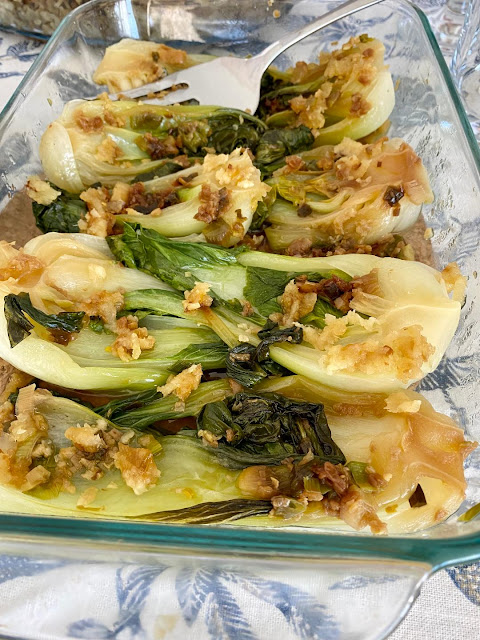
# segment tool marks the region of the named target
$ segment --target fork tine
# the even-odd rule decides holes
[[[128,99],[142,98],[152,92],[157,92],[169,89],[172,85],[179,84],[184,84],[189,81],[186,79],[182,79],[182,71],[168,75],[164,78],[148,84],[145,84],[140,87],[115,93],[109,94],[109,98],[112,100],[117,100],[119,94]],[[90,100],[95,100],[99,96],[94,96],[85,99]]]
[[[190,86],[185,88],[169,92],[166,96],[158,98],[152,98],[143,100],[144,103],[163,106],[172,105],[181,102],[193,99],[196,99],[193,89]]]

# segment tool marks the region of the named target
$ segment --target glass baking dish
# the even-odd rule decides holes
[[[209,571],[228,570],[231,575],[256,575],[260,571],[288,583],[301,581],[335,620],[335,635],[301,637],[384,638],[405,614],[424,579],[439,567],[480,559],[480,519],[461,524],[455,516],[432,529],[402,537],[376,537],[363,533],[340,533],[297,528],[263,530],[232,525],[203,527],[149,524],[127,521],[72,519],[26,515],[0,514],[0,552],[104,561],[119,560],[119,551],[123,562],[167,563],[177,567],[204,567]],[[442,266],[455,259],[469,279],[468,294],[459,329],[439,368],[422,382],[419,388],[438,410],[453,416],[473,439],[480,440],[480,286],[476,271],[480,266],[479,230],[480,152],[442,56],[424,14],[404,0],[390,0],[354,15],[297,44],[279,59],[278,65],[314,58],[324,44],[366,32],[384,41],[396,88],[396,106],[391,118],[390,136],[399,135],[415,148],[427,167],[436,201],[423,209],[426,225],[432,228],[435,262]],[[276,1],[273,7],[265,0],[211,0],[207,2],[191,0],[95,0],[75,10],[64,20],[0,115],[0,209],[0,238],[22,243],[34,233],[33,218],[15,195],[30,174],[41,171],[37,145],[48,123],[60,113],[65,102],[97,91],[90,78],[106,46],[124,37],[151,39],[199,53],[254,54],[283,34],[297,28],[338,3],[319,0]],[[480,501],[480,453],[478,449],[466,461],[467,499],[460,512]],[[368,594],[332,586],[354,577],[367,581]],[[275,623],[260,638],[275,638]],[[275,19],[273,8],[281,13]]]

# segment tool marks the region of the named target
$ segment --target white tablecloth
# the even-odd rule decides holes
[[[272,582],[267,583],[270,595],[249,600],[249,607],[240,610],[238,603],[245,600],[241,585],[228,582],[227,578],[208,571],[202,576],[186,576],[187,594],[177,573],[170,567],[131,567],[74,563],[43,563],[23,557],[0,556],[0,637],[5,635],[38,640],[58,640],[67,638],[112,639],[119,640],[165,638],[169,640],[265,640],[267,636],[254,622],[283,612],[276,637],[280,640],[301,638],[306,639],[333,640],[337,637],[334,626],[325,626],[319,631],[311,631],[305,610],[297,608],[295,621],[285,613],[285,608],[272,602]],[[407,617],[392,635],[390,640],[475,640],[480,638],[480,563],[466,567],[449,569],[438,573],[428,581]],[[40,42],[0,32],[0,109],[4,105],[41,48]],[[301,594],[287,589],[279,592],[282,603]],[[354,597],[361,596],[358,591],[369,587],[361,582],[338,587],[358,590]]]

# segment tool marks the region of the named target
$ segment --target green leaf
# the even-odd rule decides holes
[[[60,189],[61,193],[50,205],[42,205],[32,201],[32,208],[37,227],[44,233],[52,232],[71,233],[75,233],[79,232],[78,221],[83,218],[87,212],[87,208],[86,203],[81,200],[78,195],[72,194]],[[52,184],[53,189],[60,190],[56,186]]]
[[[197,344],[193,344],[181,351],[177,356],[178,360],[173,366],[168,368],[174,373],[178,373],[193,364],[201,363],[204,369],[221,369],[226,367],[226,363],[228,351],[228,346],[221,342],[210,344],[212,343]]]
[[[272,505],[270,501],[240,499],[223,501],[202,503],[192,507],[149,514],[138,519],[150,521],[168,523],[209,524],[233,522],[246,517],[268,514],[272,510]]]
[[[176,173],[181,170],[185,168],[182,164],[177,163],[175,160],[167,159],[164,163],[157,167],[153,170],[143,174],[141,173],[133,178],[132,182],[137,182],[141,181],[145,182],[157,178]]]
[[[266,373],[256,365],[256,347],[247,343],[242,343],[229,351],[226,363],[226,370],[227,376],[231,378],[240,384],[245,387],[251,387],[267,376]]]
[[[361,489],[366,492],[372,492],[377,489],[371,483],[369,479],[369,475],[366,470],[369,464],[355,461],[351,461],[346,465],[349,469],[352,475],[352,477],[356,485]]]
[[[34,326],[30,320],[32,320],[48,329],[52,335],[53,338],[63,342],[62,338],[62,334],[69,334],[79,332],[83,325],[84,312],[62,312],[58,314],[49,315],[37,309],[32,305],[29,294],[23,293],[17,295],[9,294],[4,298],[4,311],[7,324],[7,330],[11,348],[18,344],[29,335]]]
[[[322,329],[326,326],[325,315],[329,314],[339,318],[345,314],[330,303],[320,298],[318,298],[312,311],[300,320],[301,323]]]
[[[93,331],[96,333],[101,334],[101,333],[112,334],[110,330],[106,328],[102,319],[98,317],[91,317],[89,321],[88,327]]]
[[[268,320],[264,327],[256,335],[262,340],[256,349],[256,361],[260,363],[268,359],[269,351],[269,346],[276,343],[288,342],[292,344],[300,344],[303,339],[303,329],[296,326],[288,328],[281,328],[275,323],[270,320]]]
[[[193,288],[198,279],[191,272],[197,269],[210,269],[232,265],[236,265],[236,256],[248,249],[244,247],[229,249],[205,243],[191,243],[172,240],[151,229],[125,223],[124,232],[121,236],[115,236],[107,239],[114,255],[128,266],[144,270],[154,275],[174,288],[183,291]]]
[[[130,127],[135,131],[143,133],[148,132],[161,139],[169,135],[173,136],[179,145],[179,151],[190,156],[195,155],[200,156],[205,155],[207,148],[214,148],[216,153],[229,153],[237,147],[249,147],[254,151],[262,134],[266,128],[265,123],[250,114],[234,109],[215,107],[201,107],[189,105],[181,105],[171,109],[163,107],[144,108],[130,118]],[[139,139],[139,145],[143,144]]]
[[[205,430],[212,434],[218,439],[225,438],[231,445],[242,439],[242,431],[234,422],[230,411],[225,401],[218,401],[218,402],[206,404],[200,413],[197,419],[197,431]]]
[[[111,420],[115,421],[116,417],[137,408],[142,407],[160,396],[162,397],[156,389],[154,388],[132,394],[130,394],[126,397],[112,400],[104,405],[95,408],[96,413]]]
[[[169,291],[157,289],[146,289],[124,293],[124,309],[128,311],[148,310],[160,316],[165,315],[170,315],[180,317],[186,317],[183,307],[182,302],[184,298],[180,293],[173,291]]]
[[[310,452],[318,459],[336,464],[345,462],[345,457],[333,440],[322,405],[292,400],[274,393],[266,393],[262,394],[249,391],[239,393],[216,405],[211,410],[207,404],[197,420],[197,430],[203,430],[212,433],[218,441],[216,447],[212,449],[220,464],[233,468],[262,464],[273,465],[279,464],[289,455],[302,456]]]
[[[311,148],[314,142],[314,137],[309,128],[303,125],[296,128],[280,129],[271,129],[263,134],[256,149],[255,156],[255,164],[261,169],[263,173],[271,173],[276,169],[284,164],[285,160],[285,156],[292,155],[304,150]]]
[[[184,408],[180,411],[176,407],[178,399],[174,394],[164,397],[161,393],[142,404],[140,399],[138,408],[126,411],[122,407],[112,413],[117,424],[124,427],[134,427],[138,429],[142,429],[158,421],[194,416],[197,416],[206,404],[222,400],[232,393],[230,385],[226,379],[201,383],[197,389],[186,399]],[[113,405],[110,405],[111,410]]]
[[[246,267],[246,285],[244,291],[245,298],[263,315],[267,317],[271,314],[277,312],[281,312],[281,307],[276,299],[283,294],[286,286],[293,276],[293,274],[281,271],[264,268]]]

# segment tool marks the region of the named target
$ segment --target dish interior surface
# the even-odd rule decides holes
[[[276,63],[284,68],[299,60],[314,60],[320,50],[334,41],[342,41],[362,32],[380,39],[386,45],[386,57],[396,86],[396,105],[391,118],[390,137],[403,137],[424,160],[436,201],[422,210],[426,226],[433,229],[434,265],[440,268],[455,260],[469,280],[460,326],[440,366],[416,387],[438,410],[454,418],[473,440],[480,440],[480,397],[476,389],[480,380],[480,283],[476,270],[480,268],[479,224],[480,154],[442,57],[424,17],[407,2],[390,0],[336,23],[289,49]],[[0,237],[22,243],[38,232],[22,198],[11,196],[24,185],[28,176],[41,171],[38,150],[39,139],[49,123],[60,114],[66,101],[99,93],[91,78],[107,46],[125,37],[151,39],[195,53],[232,54],[239,56],[254,54],[284,34],[302,26],[337,3],[309,0],[275,2],[280,17],[275,19],[265,0],[253,3],[249,0],[197,2],[169,0],[148,3],[125,0],[98,0],[67,17],[4,111],[0,123],[2,158],[0,169],[0,206],[5,209],[0,219]],[[125,535],[133,542],[141,540],[171,544],[181,528],[163,525],[141,525],[134,523],[90,522],[75,520],[75,536],[104,538]],[[331,532],[303,531],[307,554],[322,541],[322,553],[348,552],[377,555],[382,548],[388,558],[410,553],[408,545],[396,547],[364,534],[341,534],[345,544],[335,545]],[[464,555],[480,553],[480,521],[461,525],[456,516],[430,530],[407,537],[436,538],[441,548],[442,540],[469,535],[472,545],[464,547]],[[466,462],[467,500],[462,510],[480,501],[480,449],[476,450]],[[282,552],[281,536],[291,535],[291,530],[275,532],[257,531],[247,547]],[[32,517],[0,516],[0,527],[5,531],[27,532],[32,525]],[[72,535],[68,520],[61,520],[64,525],[47,524],[53,519],[38,518],[37,534]],[[242,536],[249,540],[250,530],[231,527],[217,527],[212,537],[228,539],[240,546]],[[445,560],[461,553],[443,548]],[[190,545],[194,536],[187,536],[175,545]],[[442,561],[435,549],[431,547],[432,562]],[[20,214],[23,229],[18,228]]]

